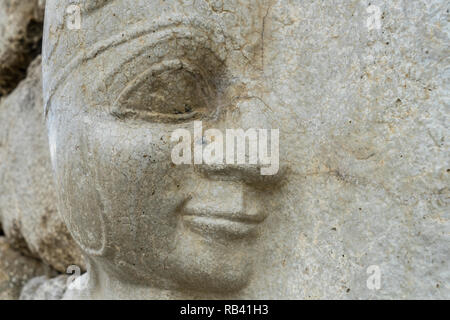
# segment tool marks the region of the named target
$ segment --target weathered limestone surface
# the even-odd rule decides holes
[[[26,80],[22,81],[15,91],[1,101],[0,106],[0,222],[5,234],[16,249],[40,259],[57,270],[64,272],[68,266],[74,265],[84,266],[79,249],[73,241],[59,215],[56,206],[56,194],[51,169],[50,159],[42,106],[41,61],[40,56],[30,66]]]
[[[25,76],[28,65],[41,51],[42,28],[43,22],[45,1],[41,0],[4,0],[0,2],[0,98],[13,90],[16,86]]]
[[[231,0],[105,1],[80,2],[82,22],[80,30],[66,28],[66,3],[54,0],[47,2],[43,63],[44,95],[52,158],[62,216],[72,234],[89,258],[88,286],[65,293],[66,298],[270,298],[291,299],[450,298],[449,145],[449,13],[448,0],[365,0],[359,1]],[[252,166],[174,166],[171,160],[171,133],[180,127],[190,129],[196,116],[208,128],[280,128],[280,172],[271,179],[261,179]],[[242,223],[230,221],[235,218],[259,220],[257,238],[251,238]],[[367,286],[371,265],[379,269],[380,288]],[[209,223],[197,218],[202,215],[210,216]],[[225,221],[217,222],[217,215],[225,216]]]
[[[53,270],[39,261],[35,259],[23,256],[15,250],[9,245],[4,237],[0,237],[0,300],[14,300],[19,298],[22,288],[28,281],[34,277],[43,275],[50,276],[55,275]]]
[[[48,276],[44,276],[36,277],[27,282],[23,288],[20,294],[20,300],[60,300],[62,299],[67,288],[67,276],[63,275],[53,278],[49,278]]]

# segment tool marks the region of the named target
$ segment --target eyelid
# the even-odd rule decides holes
[[[183,69],[194,74],[202,74],[199,69],[186,62],[179,59],[172,59],[163,61],[154,65],[150,68],[140,74],[127,84],[113,104],[113,109],[111,113],[120,117],[129,114],[134,114],[134,112],[123,108],[122,105],[126,104],[126,99],[145,81],[152,81],[152,78],[168,71],[175,71]],[[173,115],[151,111],[146,115],[149,117],[164,118],[167,120],[188,120],[196,117],[200,114],[194,111],[186,114]]]
[[[153,66],[140,74],[130,82],[126,86],[114,103],[116,105],[125,97],[131,93],[141,84],[143,80],[150,77],[148,76],[154,76],[162,73],[169,70],[178,70],[183,68],[184,64],[178,59],[173,59],[175,60],[164,61]]]

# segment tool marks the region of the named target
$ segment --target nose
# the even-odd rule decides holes
[[[195,166],[195,170],[204,176],[214,180],[238,180],[248,184],[265,187],[281,181],[285,172],[284,166],[280,165],[279,144],[279,128],[274,127],[273,114],[268,106],[258,97],[237,97],[231,107],[226,109],[219,121],[212,123],[206,124],[203,136],[193,142],[202,145],[205,151],[210,144],[218,143],[216,135],[220,134],[222,140],[223,152],[222,161],[208,162]],[[213,134],[207,133],[212,131]]]

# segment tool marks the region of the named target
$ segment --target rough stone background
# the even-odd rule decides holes
[[[21,293],[22,287],[31,279],[40,275],[55,276],[55,272],[49,267],[38,260],[21,255],[18,251],[12,248],[4,237],[0,237],[0,300],[9,300],[18,299]]]
[[[84,266],[80,253],[59,216],[56,207],[56,196],[54,188],[43,112],[40,52],[41,48],[44,1],[2,0],[0,4],[0,237],[0,299],[18,299],[22,285],[31,277],[43,275],[55,275],[57,271],[64,273],[69,265]]]
[[[262,270],[266,284],[289,283],[287,291],[277,291],[274,297],[295,296],[302,298],[360,299],[371,298],[389,299],[450,298],[450,164],[449,133],[450,99],[449,2],[438,0],[294,1],[274,1],[266,19],[265,73],[272,90],[266,97],[268,105],[283,105],[293,117],[282,119],[285,144],[294,172],[284,194],[282,214],[271,216],[271,222],[279,228],[267,237],[277,235],[277,249],[270,252],[278,257],[264,260],[279,261],[283,276]],[[381,290],[369,290],[366,285],[368,266],[379,265],[381,273]],[[381,29],[369,31],[367,24],[369,4],[379,6],[381,14]]]
[[[25,77],[28,64],[41,52],[42,27],[44,15],[45,0],[1,0],[0,5],[0,98],[13,90],[21,80]]]
[[[39,56],[29,67],[27,76],[13,92],[0,103],[0,122],[2,126],[0,130],[0,177],[0,218],[4,232],[12,244],[35,257],[39,258],[59,271],[64,273],[69,265],[83,265],[80,253],[59,216],[56,207],[56,196],[51,169],[49,150],[43,114],[41,74],[41,60]]]
[[[47,276],[42,276],[33,278],[24,285],[21,292],[20,296],[20,300],[61,300],[67,288],[68,276],[64,275],[61,275],[56,277],[51,278]]]

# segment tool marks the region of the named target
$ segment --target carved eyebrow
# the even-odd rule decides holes
[[[86,50],[84,50],[69,61],[65,67],[59,75],[53,78],[50,83],[48,92],[46,94],[44,102],[45,118],[47,118],[49,112],[50,102],[59,87],[79,65],[92,59],[112,47],[120,45],[137,38],[151,33],[162,32],[168,29],[177,30],[184,28],[188,29],[187,31],[189,34],[189,30],[197,32],[204,32],[205,27],[211,30],[213,28],[205,21],[196,21],[196,19],[188,21],[182,17],[181,18],[168,21],[165,20],[150,26],[137,26],[131,30],[120,33],[105,40],[96,43]],[[100,0],[106,2],[112,0]]]

